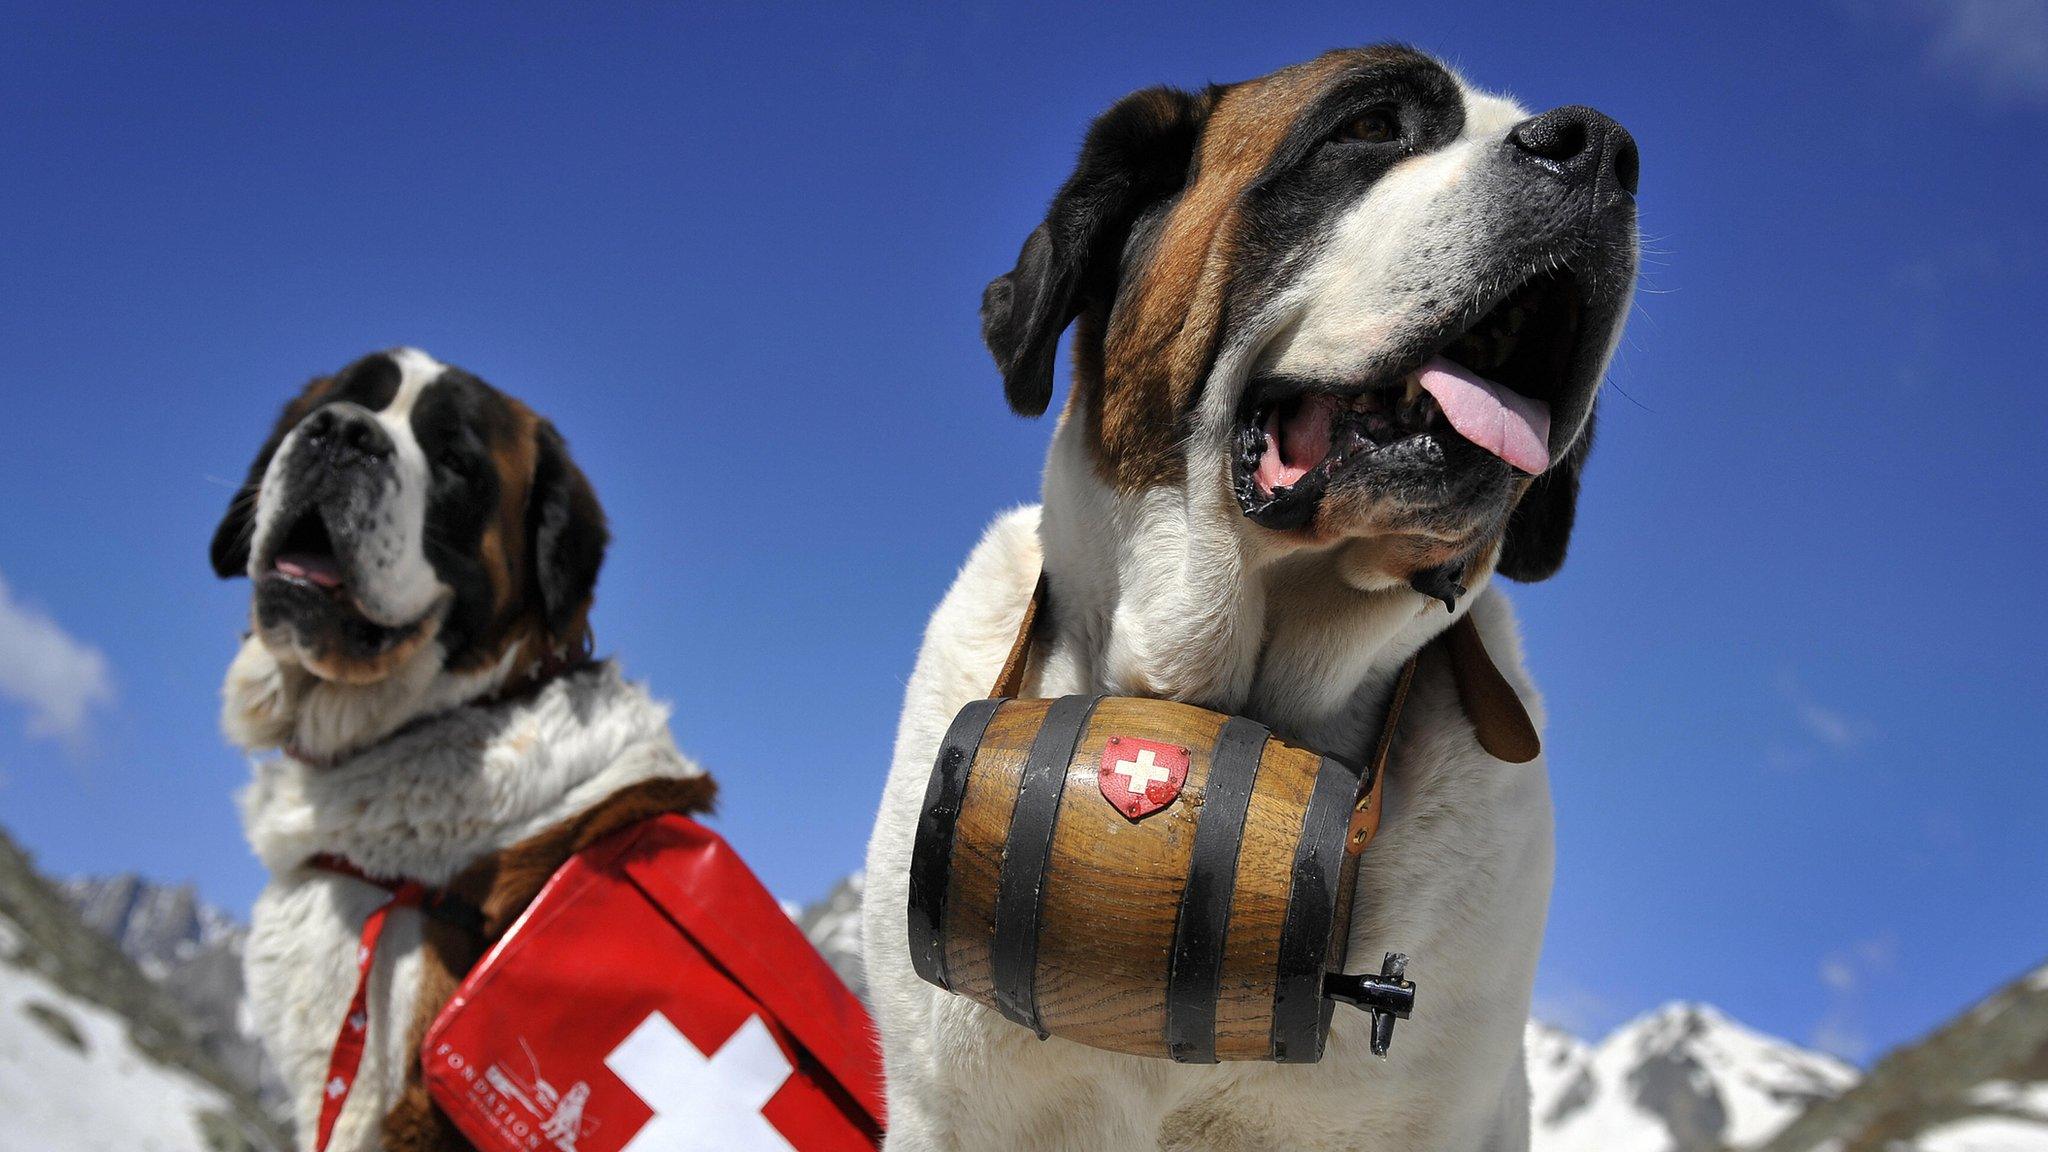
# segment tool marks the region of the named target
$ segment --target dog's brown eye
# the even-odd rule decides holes
[[[1336,133],[1336,139],[1372,143],[1384,143],[1394,141],[1400,137],[1400,125],[1398,116],[1392,108],[1380,107],[1369,110],[1346,122]]]

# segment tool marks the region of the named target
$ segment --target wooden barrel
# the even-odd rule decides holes
[[[1037,1031],[1108,1050],[1192,1062],[1254,1060],[1305,1063],[1321,1058],[1331,1013],[1323,978],[1343,964],[1356,852],[1377,827],[1378,788],[1362,786],[1360,769],[1276,738],[1257,722],[1163,700],[1075,695],[1054,699],[987,699],[959,712],[940,747],[917,832],[910,881],[910,946],[918,975]]]

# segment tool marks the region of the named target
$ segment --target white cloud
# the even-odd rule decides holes
[[[1603,997],[1575,984],[1546,977],[1540,981],[1533,998],[1531,1015],[1541,1022],[1583,1038],[1600,1036],[1613,1027],[1618,1020],[1618,1011],[1612,1003]]]
[[[1846,960],[1838,956],[1830,956],[1822,961],[1819,972],[1822,982],[1832,991],[1839,993],[1849,993],[1854,991],[1860,982],[1859,976],[1854,967]]]
[[[28,714],[27,732],[32,736],[77,741],[84,738],[93,710],[111,705],[115,694],[108,661],[99,650],[73,637],[45,613],[15,598],[0,576],[0,697],[21,706]]]
[[[1820,705],[1808,702],[1799,706],[1798,711],[1802,724],[1809,733],[1830,747],[1839,750],[1852,746],[1859,739],[1856,728],[1845,715]]]
[[[1830,751],[1837,753],[1845,752],[1862,743],[1869,735],[1866,725],[1845,713],[1820,703],[1804,688],[1796,677],[1788,672],[1780,676],[1778,686],[1780,694],[1793,710],[1801,728],[1808,737]]]
[[[1859,941],[1820,959],[1817,974],[1826,991],[1828,1006],[1808,1040],[1813,1047],[1851,1061],[1859,1061],[1869,1055],[1870,1045],[1864,1023],[1864,992],[1872,977],[1895,970],[1899,945],[1896,936],[1885,934]]]
[[[2048,103],[2048,0],[1918,0],[1916,15],[1930,26],[1931,38],[1926,56],[1929,68],[1967,84],[1992,103]]]
[[[1809,1038],[1809,1047],[1847,1061],[1858,1064],[1869,1054],[1871,1045],[1866,1032],[1859,1022],[1839,1017],[1832,1012],[1814,1028]]]

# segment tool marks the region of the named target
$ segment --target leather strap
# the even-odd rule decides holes
[[[1483,749],[1493,758],[1509,763],[1520,764],[1534,760],[1541,752],[1541,743],[1533,723],[1515,690],[1491,660],[1476,625],[1469,614],[1459,619],[1443,636],[1440,643],[1451,661],[1451,670],[1464,711]]]
[[[1382,822],[1384,782],[1392,745],[1411,689],[1419,661],[1419,652],[1404,663],[1396,683],[1373,755],[1360,782],[1346,839],[1346,852],[1354,856],[1360,853],[1376,835]]]
[[[1460,702],[1482,748],[1495,759],[1516,764],[1531,762],[1541,753],[1541,740],[1518,694],[1490,658],[1476,624],[1468,613],[1424,649],[1441,648],[1449,659]],[[1377,833],[1383,814],[1384,779],[1391,750],[1421,656],[1420,651],[1402,666],[1371,760],[1361,781],[1346,842],[1347,853],[1361,853]],[[1015,698],[1021,691],[1049,590],[1048,577],[1042,570],[1020,621],[1017,634],[990,693],[990,698]]]
[[[1047,576],[1042,569],[1019,625],[1016,637],[989,695],[993,698],[1016,698],[1021,691],[1036,633],[1038,618],[1049,593]]]

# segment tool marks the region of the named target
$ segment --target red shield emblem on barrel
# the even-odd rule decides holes
[[[1105,798],[1130,820],[1139,820],[1171,805],[1183,789],[1189,765],[1189,750],[1184,747],[1128,736],[1111,736],[1105,744],[1098,769],[1099,787]]]

